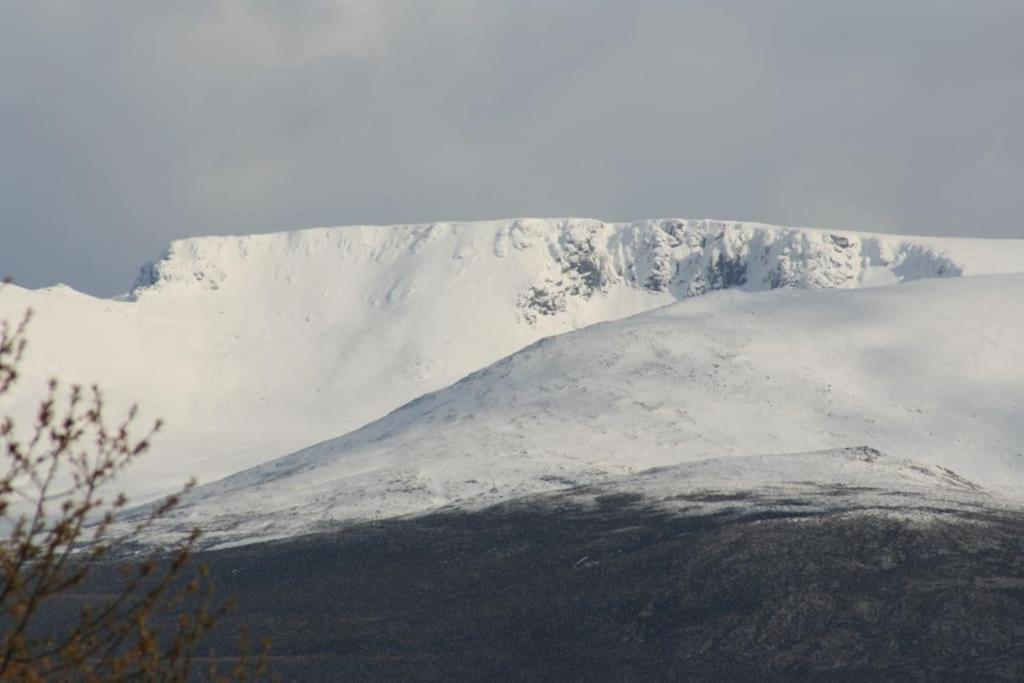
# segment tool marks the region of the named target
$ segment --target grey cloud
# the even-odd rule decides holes
[[[532,215],[584,215],[610,219],[678,215],[948,235],[1024,237],[1016,199],[1024,177],[1023,8],[1017,3],[901,3],[457,2],[349,0],[340,2],[6,3],[0,11],[0,269],[31,287],[59,281],[105,296],[126,288],[138,263],[153,257],[173,238],[199,234],[243,233],[326,224],[413,222]]]

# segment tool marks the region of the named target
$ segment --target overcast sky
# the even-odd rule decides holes
[[[158,257],[171,239],[202,234],[249,233],[323,225],[575,215],[615,220],[668,216],[747,219],[773,223],[940,235],[1024,237],[1024,2],[707,2],[580,2],[376,0],[317,1],[23,2],[0,2],[0,271],[31,287],[60,282],[103,296],[126,290],[142,262]]]

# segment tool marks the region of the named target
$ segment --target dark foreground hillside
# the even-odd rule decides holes
[[[230,654],[241,625],[273,639],[272,669],[285,680],[865,680],[1020,680],[1024,675],[1024,519],[1016,513],[935,509],[928,519],[852,509],[801,514],[745,508],[710,516],[672,517],[645,508],[635,495],[601,497],[599,507],[588,511],[522,502],[471,514],[446,514],[360,526],[336,533],[206,553],[220,592],[236,594],[239,605],[211,641],[219,653]]]

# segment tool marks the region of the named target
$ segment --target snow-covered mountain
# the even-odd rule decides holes
[[[206,482],[363,425],[423,393],[436,390],[543,337],[652,309],[673,301],[721,289],[851,288],[924,278],[1015,271],[1024,263],[1024,241],[950,240],[818,231],[715,221],[655,220],[616,225],[581,219],[548,220],[524,219],[482,223],[329,228],[259,236],[191,239],[173,243],[163,258],[144,267],[133,290],[117,300],[95,299],[61,286],[37,291],[8,287],[0,295],[0,316],[13,319],[28,305],[36,310],[19,401],[7,407],[26,419],[46,379],[53,374],[70,381],[101,383],[113,407],[139,400],[146,416],[165,418],[169,427],[123,483],[134,499],[168,491],[191,474]]]
[[[971,479],[993,491],[1020,498],[1024,478],[1024,274],[931,280],[863,290],[724,291],[540,341],[438,392],[423,396],[364,428],[198,489],[170,522],[170,529],[201,523],[211,540],[226,542],[286,536],[315,530],[333,522],[416,513],[452,504],[472,508],[520,496],[598,482],[649,468],[730,456],[813,451],[867,445],[933,472]],[[821,474],[809,459],[802,475],[790,472],[790,481],[817,481]]]

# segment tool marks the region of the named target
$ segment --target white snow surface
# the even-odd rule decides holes
[[[520,219],[503,221],[380,227],[323,228],[268,235],[187,239],[172,244],[163,258],[144,267],[132,292],[115,300],[95,299],[62,286],[33,291],[9,286],[0,293],[0,317],[13,319],[28,305],[36,311],[20,390],[4,408],[27,423],[48,377],[102,385],[113,410],[138,400],[144,418],[164,417],[168,425],[151,452],[120,481],[134,501],[169,492],[191,475],[208,482],[316,442],[348,432],[429,391],[436,390],[543,337],[626,316],[718,289],[852,288],[925,278],[1017,271],[1024,262],[1024,241],[963,240],[889,236],[705,220],[651,220],[615,224],[586,219]],[[423,493],[408,493],[411,510],[463,496],[461,486],[440,485],[428,467]],[[502,444],[525,444],[534,438],[511,424],[495,428]],[[371,480],[400,456],[389,451],[378,464],[356,455]],[[608,387],[613,406],[585,408],[596,416],[622,402],[630,388]],[[727,315],[746,298],[715,297],[707,304]],[[549,419],[541,412],[509,417],[528,421]],[[618,428],[609,422],[583,430],[591,434]],[[670,429],[658,442],[686,443]],[[354,513],[375,514],[365,501],[353,506]],[[564,460],[559,445],[536,445]],[[621,467],[595,462],[594,471],[619,471]],[[663,313],[651,318],[652,330],[661,326]],[[737,438],[725,434],[724,449]]]
[[[440,391],[422,397],[361,429],[197,489],[164,528],[201,524],[214,542],[240,542],[308,533],[330,523],[419,513],[451,505],[477,507],[526,495],[596,483],[649,468],[757,453],[797,453],[869,445],[912,465],[975,481],[995,494],[1020,499],[1024,473],[1024,274],[916,281],[898,286],[858,290],[723,291],[543,340]],[[785,477],[812,482],[835,475],[834,469],[818,470],[815,459],[792,460]],[[772,479],[772,467],[741,467],[736,475],[748,482]],[[896,475],[897,469],[874,469],[875,481]]]

